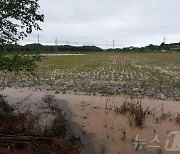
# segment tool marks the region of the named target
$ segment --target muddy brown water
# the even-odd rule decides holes
[[[172,151],[173,144],[179,145],[179,147],[174,148],[177,150],[180,146],[180,140],[180,139],[175,141],[179,143],[173,143],[174,139],[173,135],[169,137],[167,136],[173,131],[180,131],[180,125],[177,124],[174,119],[180,111],[180,101],[167,101],[159,100],[141,99],[142,106],[146,108],[148,107],[153,110],[156,118],[151,116],[147,117],[142,128],[139,128],[135,126],[131,126],[128,119],[126,115],[117,115],[114,111],[106,108],[107,105],[108,108],[112,108],[115,106],[121,106],[124,101],[128,99],[130,101],[136,101],[138,100],[133,100],[126,97],[110,96],[112,97],[98,96],[91,96],[68,94],[56,94],[51,91],[39,91],[36,89],[20,88],[7,88],[2,92],[7,96],[6,98],[10,104],[15,105],[19,107],[18,109],[24,111],[28,109],[40,114],[44,111],[41,107],[42,102],[42,98],[46,95],[53,95],[56,100],[57,105],[65,111],[67,118],[71,118],[71,120],[84,130],[85,134],[81,133],[78,133],[82,138],[84,145],[82,152],[87,154],[93,153],[102,154],[100,153],[113,154],[156,154],[154,153],[161,154],[159,153],[167,154],[171,153],[175,154],[180,152],[173,152]],[[162,113],[172,114],[171,118],[164,120],[156,120]],[[143,142],[139,141],[136,142],[135,138],[139,133],[139,139],[143,139]],[[150,142],[157,136],[158,141]],[[170,142],[166,147],[165,144],[169,139]],[[135,151],[135,145],[137,146]],[[142,150],[141,147],[141,142],[142,144]]]

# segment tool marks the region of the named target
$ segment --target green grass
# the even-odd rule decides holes
[[[106,94],[125,94],[141,96],[146,96],[155,98],[166,99],[168,98],[178,100],[180,99],[180,53],[98,53],[94,54],[89,54],[81,56],[49,56],[45,57],[39,65],[38,72],[40,77],[40,81],[41,85],[49,86],[50,89],[54,89],[65,92],[67,91],[82,92],[89,94],[95,93]]]

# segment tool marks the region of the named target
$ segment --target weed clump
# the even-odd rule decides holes
[[[129,102],[125,101],[126,102],[123,102],[122,106],[118,108],[118,107],[115,108],[115,112],[119,114],[125,114],[131,112],[131,111],[133,108],[134,104],[133,104]]]
[[[106,142],[103,140],[102,141],[102,142],[99,147],[100,148],[100,152],[101,154],[105,154],[108,150],[108,146]]]
[[[126,115],[128,114],[129,116],[130,124],[133,124],[139,127],[141,127],[142,126],[144,121],[147,114],[150,114],[150,110],[149,112],[148,107],[145,111],[143,108],[140,101],[139,101],[136,103],[126,101],[124,102],[123,102],[122,106],[118,107],[115,107],[115,113],[120,114]]]
[[[10,106],[8,104],[5,100],[3,96],[3,95],[0,94],[0,119],[5,118],[7,118],[13,115],[13,108]]]
[[[20,112],[14,113],[14,109],[8,105],[8,104],[0,94],[0,153],[23,153],[30,154],[35,153],[33,154],[46,153],[52,153],[75,154],[79,154],[81,150],[81,143],[80,138],[75,137],[70,127],[68,120],[66,120],[60,109],[55,115],[52,113],[54,117],[51,123],[44,125],[40,123],[40,116],[33,113],[27,110],[25,113]],[[52,111],[52,99],[49,97],[45,99],[48,106]]]
[[[180,125],[180,114],[178,114],[176,118],[176,123]]]

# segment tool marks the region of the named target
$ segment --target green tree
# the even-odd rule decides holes
[[[13,73],[17,75],[21,74],[22,72],[26,75],[29,76],[30,74],[36,77],[35,70],[37,67],[37,62],[41,60],[41,56],[37,55],[30,56],[26,55],[21,55],[18,53],[17,52],[14,56],[4,55],[5,56],[0,55],[0,71],[3,72],[3,76],[4,75],[0,84],[1,88],[3,86],[8,74],[9,73]]]
[[[44,21],[44,15],[40,14],[39,13],[38,11],[39,7],[38,0],[1,0],[0,3],[0,44],[4,44],[15,43],[19,40],[24,38],[34,30],[41,30],[39,23]],[[29,73],[34,75],[34,71],[37,66],[36,62],[42,58],[38,55],[32,56],[27,56],[17,53],[13,55],[10,55],[0,54],[0,72],[3,72],[5,75],[2,82],[1,81],[0,87],[2,86],[3,82],[6,78],[6,74],[9,72],[17,73],[22,72],[26,73],[25,74]]]
[[[24,38],[25,37],[33,31],[33,29],[37,30],[41,30],[41,29],[38,23],[39,21],[42,22],[44,21],[44,15],[38,13],[39,6],[38,1],[39,0],[0,0],[0,44],[1,48],[0,50],[2,50],[2,46],[5,44],[15,43],[19,40]],[[14,73],[18,74],[22,72],[26,75],[31,75],[29,74],[35,75],[35,68],[37,67],[37,63],[41,58],[41,56],[37,55],[30,56],[19,54],[17,51],[17,53],[13,55],[11,54],[7,55],[9,54],[0,53],[0,90],[4,89],[4,84],[8,73]],[[13,110],[4,99],[4,95],[0,94],[0,121],[4,121],[9,118],[10,118],[13,113]],[[3,126],[0,126],[0,133],[6,126],[1,125]],[[2,78],[3,73],[4,77]]]
[[[32,32],[33,28],[36,30],[41,30],[40,26],[39,26],[38,22],[43,22],[44,20],[44,15],[40,14],[39,13],[38,11],[39,7],[38,0],[1,0],[0,3],[0,43],[11,43],[16,42],[21,39],[22,39]]]

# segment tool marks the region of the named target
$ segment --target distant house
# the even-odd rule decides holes
[[[130,45],[129,50],[133,50],[134,48],[135,47],[131,46]]]
[[[167,50],[163,50],[165,49],[161,50],[161,52],[167,52]]]
[[[178,44],[176,45],[174,45],[170,46],[170,50],[177,51],[175,50],[180,50],[180,45]]]

